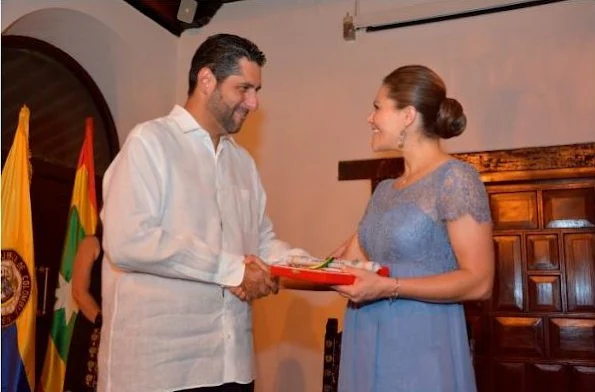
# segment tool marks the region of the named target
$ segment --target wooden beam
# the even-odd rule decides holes
[[[490,151],[452,154],[454,157],[470,164],[476,168],[484,180],[491,182],[510,181],[545,178],[570,178],[590,176],[595,176],[595,142],[578,144]],[[340,161],[338,167],[338,181],[370,179],[374,184],[386,178],[396,178],[403,172],[404,166],[403,157],[362,160]]]
[[[506,150],[469,153],[454,154],[455,157],[471,164],[481,173],[494,172],[522,171],[529,170],[544,170],[578,168],[595,168],[595,143],[555,146],[526,148]]]

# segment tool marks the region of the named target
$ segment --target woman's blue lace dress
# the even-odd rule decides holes
[[[467,392],[476,390],[474,375],[468,342],[463,308],[461,304],[438,304],[400,298],[396,301],[382,300],[363,305],[348,304],[344,322],[339,380],[339,392]],[[457,269],[457,262],[448,238],[445,223],[468,214],[479,222],[490,222],[489,204],[485,188],[474,168],[467,164],[453,159],[444,163],[434,171],[407,187],[399,190],[393,188],[394,180],[386,180],[380,183],[372,196],[358,230],[360,243],[370,259],[390,266],[392,276],[407,277],[439,274]]]

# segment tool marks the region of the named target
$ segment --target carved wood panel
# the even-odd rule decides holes
[[[496,261],[496,278],[491,308],[481,312],[474,310],[473,317],[491,319],[490,342],[476,342],[478,346],[487,345],[486,354],[475,353],[483,359],[475,365],[484,367],[477,372],[492,381],[491,385],[483,386],[478,390],[492,392],[513,390],[526,391],[570,391],[593,390],[593,370],[595,366],[595,230],[593,213],[595,189],[595,179],[580,181],[488,186],[494,222],[494,238]],[[487,334],[474,331],[474,336],[481,337]]]
[[[502,310],[523,311],[523,288],[521,238],[520,236],[494,236],[495,247],[496,269],[497,277],[494,292],[494,306],[496,310]]]
[[[568,391],[585,392],[591,392],[595,390],[595,366],[577,366],[572,368],[571,373],[570,381]]]
[[[481,313],[475,312],[473,316],[492,320],[492,327],[486,355],[476,353],[494,361],[491,370],[482,369],[494,383],[479,390],[492,392],[509,390],[532,391],[546,390],[557,391],[592,390],[592,371],[595,367],[595,230],[591,204],[595,189],[595,179],[579,182],[556,182],[508,186],[500,185],[488,187],[494,222],[494,239],[497,271],[491,310]]]
[[[529,229],[538,227],[537,196],[536,192],[521,192],[519,193],[495,193],[490,195],[490,205],[492,212],[492,217],[495,229]]]
[[[578,144],[543,147],[524,148],[520,149],[464,153],[453,154],[454,157],[470,164],[479,172],[486,183],[517,181],[528,181],[561,178],[578,178],[593,177],[595,173],[595,142]],[[402,173],[404,166],[403,157],[362,160],[340,161],[338,165],[338,180],[371,180],[373,184],[387,178],[396,178]]]
[[[550,344],[552,357],[562,359],[566,358],[571,359],[595,359],[595,319],[559,318],[554,318],[550,320]]]
[[[527,235],[527,270],[559,270],[558,244],[556,235],[550,235]]]
[[[563,391],[567,389],[569,381],[568,371],[565,366],[556,364],[531,364],[529,367],[529,377],[531,381],[531,391]]]
[[[589,188],[579,188],[577,189],[564,189],[545,191],[543,192],[544,208],[544,226],[548,228],[567,227],[595,227],[595,189]]]
[[[544,329],[544,323],[541,318],[533,317],[495,317],[494,322],[494,347],[497,354],[501,355],[520,356],[543,357],[545,354]]]
[[[582,233],[578,234],[568,234],[564,236],[566,268],[568,299],[568,310],[571,311],[595,312],[595,234],[591,233]]]
[[[546,276],[540,275],[529,276],[528,281],[528,286],[529,310],[535,312],[558,312],[562,311],[561,291],[560,280],[559,276],[555,275]]]
[[[520,392],[526,391],[527,379],[526,380],[525,363],[503,362],[496,362],[494,368],[494,381],[495,391]]]

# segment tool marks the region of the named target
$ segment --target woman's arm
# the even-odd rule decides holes
[[[448,223],[447,227],[450,241],[452,246],[459,266],[458,270],[434,276],[411,278],[404,278],[400,280],[399,295],[404,297],[437,302],[453,302],[473,300],[485,300],[491,296],[495,269],[492,227],[490,223],[478,223],[471,216],[467,215],[459,219]]]
[[[331,256],[347,260],[357,260],[364,261],[368,260],[368,257],[363,250],[359,242],[357,230],[342,244],[336,250],[331,253]]]
[[[93,324],[100,310],[99,306],[89,292],[91,277],[91,271],[94,263],[100,252],[100,244],[98,239],[93,236],[88,236],[83,239],[79,245],[75,256],[74,263],[72,283],[72,294],[84,316]]]
[[[350,286],[336,286],[335,289],[348,298],[355,302],[369,301],[375,299],[393,297],[397,296],[431,302],[455,302],[471,300],[481,300],[489,298],[491,294],[494,276],[494,256],[491,223],[479,223],[468,214],[458,219],[447,223],[447,227],[449,238],[460,268],[454,271],[436,275],[417,277],[400,277],[398,268],[393,274],[398,278],[386,278],[361,270],[349,268],[348,271],[357,277],[356,282]]]

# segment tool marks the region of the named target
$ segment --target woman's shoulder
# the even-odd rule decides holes
[[[472,165],[468,163],[455,158],[452,158],[444,164],[444,170],[441,171],[443,179],[446,181],[450,180],[469,181],[474,181],[480,177],[479,173],[476,168]]]
[[[490,220],[490,214],[489,201],[485,186],[482,181],[478,171],[470,164],[459,160],[453,159],[448,168],[444,172],[442,180],[437,184],[439,188],[439,210],[441,219],[450,221],[457,219],[462,215],[469,214],[474,217],[477,222],[486,222]]]
[[[375,193],[379,194],[385,192],[393,187],[395,180],[394,178],[388,178],[379,182],[376,186],[374,192]]]
[[[447,169],[451,170],[452,171],[460,171],[474,173],[478,173],[478,172],[474,166],[469,163],[453,157],[454,158],[450,158],[447,162]]]

